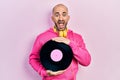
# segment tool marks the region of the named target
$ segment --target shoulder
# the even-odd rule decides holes
[[[45,31],[37,35],[37,40],[44,43],[45,42],[49,40],[53,37],[55,33],[54,33],[52,28],[50,28]]]
[[[52,31],[52,28],[50,28],[48,29],[43,32],[38,34],[37,37],[45,37],[49,35]]]
[[[81,34],[74,31],[70,29],[67,31],[69,31],[69,35],[70,34],[75,38],[82,38],[82,35]]]

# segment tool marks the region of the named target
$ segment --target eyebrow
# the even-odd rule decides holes
[[[59,12],[55,12],[55,14],[59,14]],[[68,13],[66,12],[61,12],[64,13]]]
[[[64,12],[62,13],[66,13],[68,12]]]
[[[55,12],[55,14],[59,14],[59,12]]]

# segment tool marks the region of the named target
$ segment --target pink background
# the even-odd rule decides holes
[[[28,57],[32,47],[34,41],[37,35],[42,32],[49,28],[52,24],[50,17],[51,13],[51,10],[54,5],[58,3],[62,3],[66,4],[69,8],[71,18],[69,22],[68,26],[76,32],[82,34],[83,37],[85,41],[87,47],[92,57],[92,61],[91,63],[88,67],[78,66],[81,67],[77,75],[77,80],[120,80],[120,27],[120,1],[118,0],[1,0],[0,3],[0,80],[41,80],[41,78],[31,67],[28,63]]]

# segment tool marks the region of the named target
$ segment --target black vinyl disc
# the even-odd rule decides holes
[[[39,53],[40,59],[41,64],[45,67],[46,70],[50,70],[55,71],[64,70],[69,66],[71,62],[73,57],[73,53],[71,47],[68,45],[64,43],[62,43],[58,42],[50,40],[46,42],[42,47]],[[52,56],[53,51],[57,51],[58,53],[56,54],[62,54],[60,55],[55,55],[55,57],[52,57],[55,58],[58,60],[58,61],[55,61],[52,59],[51,54]],[[59,61],[58,59],[60,57]]]

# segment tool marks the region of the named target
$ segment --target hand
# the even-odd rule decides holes
[[[47,74],[50,76],[55,76],[63,73],[65,70],[55,71],[47,70]]]
[[[52,40],[58,42],[62,42],[66,44],[69,44],[70,42],[70,40],[66,38],[62,37],[54,37],[56,38],[52,38]]]

